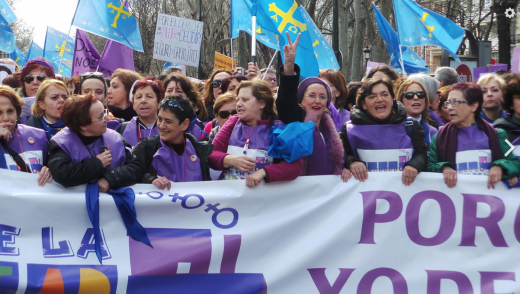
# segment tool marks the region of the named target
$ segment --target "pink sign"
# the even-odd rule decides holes
[[[520,47],[515,47],[513,51],[511,67],[511,72],[514,73],[520,73]]]

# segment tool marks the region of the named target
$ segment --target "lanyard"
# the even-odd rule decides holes
[[[255,128],[257,127],[255,125],[252,130],[248,135],[247,132],[247,131],[249,127],[247,125],[246,132],[246,140],[243,150],[244,148],[243,153],[245,155],[247,155],[247,152],[250,141],[249,139],[252,134],[253,133]]]

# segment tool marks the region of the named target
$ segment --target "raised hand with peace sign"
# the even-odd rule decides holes
[[[292,41],[290,37],[289,32],[286,32],[289,45],[285,45],[283,48],[284,54],[284,75],[294,75],[294,63],[296,55],[296,53],[300,38],[301,34],[299,33],[294,43],[292,43]]]

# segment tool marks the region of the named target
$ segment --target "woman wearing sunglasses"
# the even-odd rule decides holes
[[[268,148],[270,144],[269,136],[271,128],[275,123],[276,115],[272,90],[268,84],[260,80],[242,81],[238,89],[236,109],[238,113],[227,120],[213,140],[214,149],[209,158],[210,168],[223,171],[220,179],[232,180],[245,179],[247,187],[256,187],[262,180],[266,182],[285,181],[293,180],[301,174],[303,169],[303,162],[301,158],[290,163],[282,159],[274,161],[272,157],[268,156]]]
[[[208,117],[204,104],[199,95],[198,91],[186,76],[179,74],[172,74],[167,77],[163,84],[165,91],[165,95],[166,97],[178,94],[190,100],[194,109],[195,113],[194,117],[192,118],[187,132],[190,133],[199,141],[207,134],[204,130],[204,126],[202,121],[207,121]]]
[[[157,120],[157,115],[160,101],[162,101],[164,96],[164,92],[162,87],[158,81],[144,79],[136,82],[132,87],[130,96],[130,100],[137,115],[128,122],[124,122],[118,130],[117,130],[132,147],[132,148],[140,142],[142,138],[149,138],[158,135]]]
[[[402,171],[402,183],[407,186],[412,184],[419,172],[426,170],[427,158],[427,150],[424,140],[424,130],[416,120],[407,120],[407,111],[401,102],[394,99],[393,83],[388,79],[372,78],[363,82],[357,97],[356,104],[351,110],[351,121],[347,122],[342,129],[341,136],[347,156],[342,176],[343,181],[348,181],[352,175],[358,180],[364,182],[368,177],[368,172],[385,172]]]
[[[39,173],[38,184],[42,186],[53,180],[50,172],[46,165],[47,153],[47,139],[43,130],[16,123],[21,113],[24,102],[10,87],[2,85],[0,87],[0,147],[1,155],[0,162],[4,163],[3,168],[31,173]]]
[[[46,60],[42,58],[38,58],[30,61],[21,69],[20,79],[22,83],[21,93],[20,97],[34,97],[40,85],[44,79],[49,78],[55,79],[55,75],[54,70],[51,64]]]
[[[84,96],[74,96],[66,101],[63,108],[62,119],[66,127],[49,141],[49,167],[56,182],[66,187],[71,187],[98,181],[100,192],[132,185],[140,180],[142,171],[138,161],[130,152],[130,145],[123,139],[119,133],[107,128],[108,110],[92,94]]]
[[[216,99],[219,95],[223,93],[221,88],[222,82],[225,78],[229,78],[232,74],[231,72],[223,69],[218,70],[214,71],[210,78],[207,80],[204,92],[204,103],[207,111],[208,117],[208,121],[209,121],[215,118],[214,115],[213,106]]]
[[[503,129],[496,129],[480,117],[484,98],[481,89],[477,84],[469,83],[457,83],[452,86],[445,105],[450,114],[451,121],[441,128],[432,141],[428,158],[428,170],[432,172],[442,172],[445,184],[450,188],[454,187],[457,182],[457,175],[461,174],[468,175],[488,175],[487,188],[494,188],[496,183],[502,180],[509,180],[509,184],[513,186],[517,184],[517,178],[520,174],[520,161],[511,153],[505,156],[510,148],[505,141],[508,137]]]
[[[143,168],[144,172],[140,183],[151,183],[162,190],[171,188],[171,182],[185,182],[211,180],[207,160],[213,146],[206,142],[198,142],[194,136],[187,132],[189,126],[194,113],[193,109],[189,100],[177,94],[169,97],[161,101],[158,116],[158,123],[159,135],[149,138],[145,138],[134,148],[133,152]]]
[[[209,122],[206,126],[205,131],[209,133],[208,140],[211,143],[220,129],[226,122],[230,116],[237,114],[236,108],[237,100],[237,96],[232,92],[226,92],[218,97],[214,104],[215,118],[212,122]],[[210,128],[213,126],[213,122],[215,122],[216,127]]]
[[[61,115],[64,103],[70,95],[67,87],[64,82],[54,79],[47,79],[40,85],[36,94],[35,102],[32,106],[32,113],[33,113],[26,123],[26,125],[45,130],[46,135],[49,140],[66,126],[64,124],[61,120]]]
[[[401,85],[397,93],[397,98],[404,106],[408,116],[419,122],[425,133],[425,143],[429,146],[433,136],[437,133],[437,129],[432,126],[435,122],[430,119],[429,112],[429,102],[428,95],[424,86],[420,82],[413,80],[405,80]]]

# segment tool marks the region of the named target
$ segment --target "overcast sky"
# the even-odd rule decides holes
[[[67,34],[71,26],[72,19],[74,15],[78,1],[79,0],[20,0],[14,5],[13,9],[19,20],[22,19],[30,25],[34,27],[34,41],[43,48],[44,44],[47,27],[48,26]],[[75,33],[71,31],[71,36]]]

